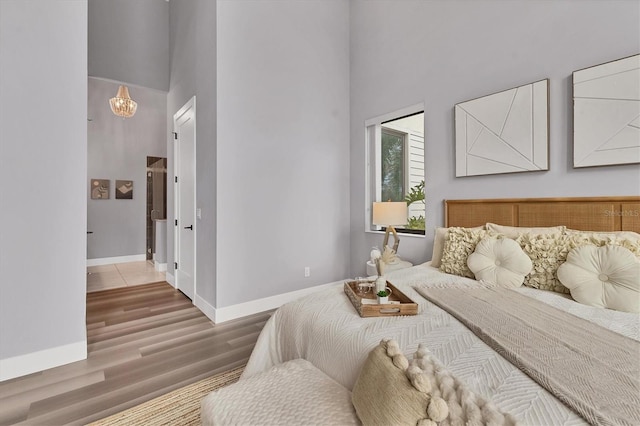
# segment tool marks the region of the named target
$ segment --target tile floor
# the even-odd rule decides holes
[[[87,293],[104,290],[139,285],[162,281],[166,279],[165,272],[160,272],[156,271],[152,263],[147,261],[132,262],[87,267]]]

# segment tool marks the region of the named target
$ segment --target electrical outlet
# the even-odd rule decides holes
[[[311,272],[310,271],[310,266],[309,268],[308,266],[304,268],[304,276],[306,277],[310,277]]]

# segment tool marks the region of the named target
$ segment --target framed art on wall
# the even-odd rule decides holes
[[[549,136],[549,79],[539,81],[461,103],[455,105],[456,177],[549,170],[548,152]]]
[[[91,199],[109,199],[110,187],[110,180],[106,179],[91,179],[90,183],[90,187]]]
[[[576,71],[573,74],[573,168],[609,165],[640,163],[640,54]]]
[[[133,181],[129,180],[116,180],[116,199],[133,199]]]

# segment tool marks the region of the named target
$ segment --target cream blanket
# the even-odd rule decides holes
[[[578,413],[591,424],[640,425],[640,343],[621,335],[522,295],[514,291],[498,288],[453,289],[419,288],[420,294],[447,311],[463,323],[487,344]]]

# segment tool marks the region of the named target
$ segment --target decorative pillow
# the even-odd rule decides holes
[[[610,246],[597,247],[589,245],[574,249],[568,254],[566,262],[558,268],[557,275],[564,285],[570,289],[572,298],[582,304],[628,312],[640,313],[640,261],[627,249],[620,246]]]
[[[446,403],[440,398],[432,398],[429,392],[431,383],[421,383],[421,390],[414,386],[405,373],[410,364],[399,348],[397,342],[390,340],[383,340],[369,355],[360,373],[352,391],[352,402],[359,418],[364,425],[416,425],[420,421],[429,425],[428,420],[439,422],[447,418],[448,412]]]
[[[433,252],[431,262],[431,266],[435,268],[440,268],[443,251],[447,233],[450,228],[436,227],[434,234],[434,239]],[[484,226],[477,226],[479,227],[468,228],[466,229],[477,230],[484,230]]]
[[[640,234],[632,231],[623,231],[603,232],[599,232],[581,231],[577,230],[567,229],[566,234],[570,236],[578,236],[592,238],[599,240],[628,240],[634,242],[640,241]]]
[[[556,275],[558,267],[566,261],[568,253],[573,249],[585,246],[592,246],[599,247],[607,245],[621,246],[631,251],[640,260],[640,240],[635,241],[627,239],[621,239],[608,237],[600,238],[598,233],[570,233],[561,235],[553,234],[524,234],[516,239],[525,253],[532,259],[533,269],[531,273],[525,277],[524,286],[564,293],[570,293],[569,289],[563,285]]]
[[[573,248],[581,247],[587,245],[599,247],[610,245],[621,246],[626,248],[631,251],[634,255],[640,259],[640,239],[635,239],[632,234],[636,234],[632,232],[623,232],[617,233],[602,233],[580,232],[567,232],[567,236],[569,240],[570,247]]]
[[[480,425],[511,426],[519,424],[513,416],[499,410],[493,402],[473,393],[466,384],[455,377],[430,353],[424,344],[420,344],[410,363],[403,354],[395,341],[385,339],[370,354],[354,386],[352,393],[352,401],[358,416],[364,425],[396,425],[437,426],[437,424],[458,425]]]
[[[439,360],[432,355],[424,344],[420,343],[406,372],[407,376],[416,389],[422,389],[426,392],[430,392],[432,400],[428,408],[428,413],[433,420],[438,408],[448,410],[448,417],[439,425],[470,425],[515,426],[521,423],[510,414],[503,412],[496,407],[494,403],[471,391],[467,385],[445,369]],[[430,423],[424,420],[416,426],[436,426],[436,423]],[[437,402],[441,398],[442,403]]]
[[[532,261],[532,270],[525,278],[524,285],[529,287],[558,292],[563,293],[569,293],[569,289],[563,286],[556,276],[557,269],[566,259],[568,253],[572,248],[568,237],[563,234],[522,234],[515,240]]]
[[[476,245],[484,238],[488,236],[495,236],[491,232],[483,230],[475,230],[470,228],[452,227],[447,229],[447,232],[440,266],[440,270],[447,273],[472,278],[475,276],[468,267],[467,263],[467,259],[471,253],[475,250]]]
[[[502,287],[509,288],[513,288],[520,287],[524,281],[525,276],[531,272],[532,268],[532,262],[528,255],[524,253],[519,244],[512,239],[504,238],[500,239],[492,237],[482,239],[477,245],[474,252],[468,258],[467,263],[469,268],[474,274],[477,280],[482,280],[488,283]]]
[[[486,229],[495,233],[501,234],[509,238],[514,239],[518,238],[521,235],[526,233],[531,234],[554,234],[558,235],[563,234],[566,228],[565,226],[545,227],[518,227],[501,225],[490,223],[486,223]]]

